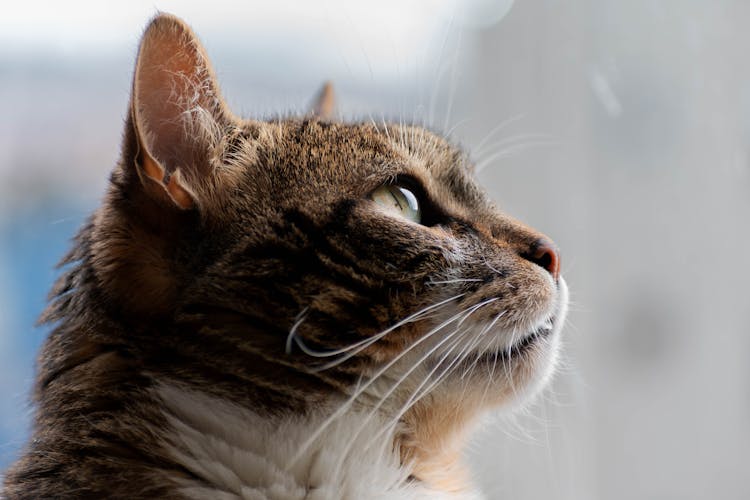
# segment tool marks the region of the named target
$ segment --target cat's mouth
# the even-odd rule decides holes
[[[502,349],[494,353],[489,352],[479,356],[482,358],[487,358],[487,361],[510,360],[520,357],[524,355],[537,344],[545,340],[554,333],[557,325],[557,316],[552,316],[543,323],[535,328],[525,336],[505,349]]]
[[[514,361],[523,358],[538,346],[549,342],[562,328],[567,312],[568,291],[564,280],[560,279],[557,301],[553,309],[546,318],[534,325],[521,336],[513,335],[500,346],[497,342],[498,338],[490,339],[483,349],[477,349],[474,355],[469,356],[463,363],[493,363]]]
[[[459,363],[458,370],[459,373],[471,373],[478,365],[487,365],[491,366],[500,365],[508,365],[512,362],[516,362],[527,356],[538,345],[548,340],[554,333],[558,324],[558,318],[554,316],[545,321],[542,325],[535,328],[519,340],[504,348],[492,350],[488,350],[464,357]]]

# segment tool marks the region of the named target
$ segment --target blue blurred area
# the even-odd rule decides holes
[[[0,222],[0,364],[2,371],[0,382],[0,391],[7,396],[0,400],[0,470],[4,469],[14,458],[18,449],[25,442],[30,422],[30,396],[34,374],[34,363],[38,349],[49,328],[35,326],[36,321],[45,306],[47,294],[56,276],[55,265],[67,250],[69,241],[83,221],[85,211],[64,202],[43,204],[26,213],[14,214],[13,218]]]

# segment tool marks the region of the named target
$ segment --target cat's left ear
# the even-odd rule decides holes
[[[324,121],[331,121],[334,119],[336,104],[335,94],[331,82],[325,82],[315,98],[311,112],[312,115]]]
[[[138,147],[133,160],[142,184],[148,193],[181,209],[188,209],[201,204],[201,197],[213,177],[212,154],[223,137],[226,128],[234,119],[221,98],[217,82],[205,51],[191,29],[179,19],[167,14],[159,14],[151,21],[144,34],[140,45],[134,78],[131,102],[131,119]]]

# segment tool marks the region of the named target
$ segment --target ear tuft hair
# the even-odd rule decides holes
[[[218,85],[206,53],[196,36],[184,22],[170,14],[159,14],[148,25],[141,41],[134,77],[131,102],[131,116],[139,148],[135,160],[139,175],[144,184],[155,183],[161,188],[161,196],[165,195],[177,208],[188,209],[200,204],[202,187],[213,173],[212,152],[221,141],[225,128],[234,119],[221,98]],[[159,192],[152,184],[150,191]]]

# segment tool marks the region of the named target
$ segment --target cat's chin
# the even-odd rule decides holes
[[[464,387],[478,388],[484,402],[491,407],[500,404],[521,404],[527,401],[547,384],[555,370],[557,363],[561,332],[567,315],[568,291],[565,281],[560,277],[555,301],[546,314],[523,334],[501,330],[495,331],[488,329],[487,325],[480,322],[472,326],[479,336],[467,352],[461,352],[451,360],[446,358],[446,353],[433,355],[427,364],[435,367],[439,364],[454,364],[450,375],[446,380],[447,385],[458,384]]]
[[[426,362],[418,378],[424,381],[436,380],[428,397],[418,399],[415,405],[409,403],[418,391],[409,391],[407,401],[401,408],[410,408],[401,416],[406,430],[399,440],[403,455],[415,463],[414,476],[428,482],[439,482],[442,477],[441,472],[457,464],[458,449],[463,445],[465,439],[487,413],[498,409],[513,410],[528,404],[547,384],[555,371],[561,339],[561,332],[567,313],[568,291],[565,282],[560,278],[555,299],[547,312],[522,335],[506,336],[507,332],[488,329],[486,324],[469,325],[477,335],[487,335],[491,340],[481,345],[473,341],[465,352],[459,351],[451,357],[452,350],[435,353]],[[514,339],[509,343],[502,343],[503,339]]]

